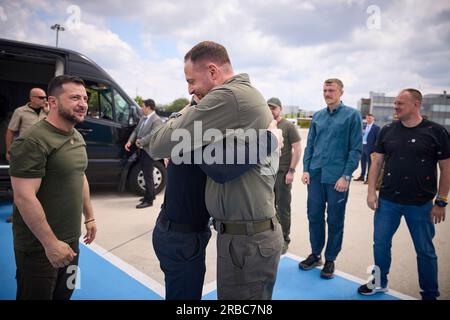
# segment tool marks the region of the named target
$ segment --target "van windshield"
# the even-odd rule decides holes
[[[98,119],[111,120],[126,126],[129,120],[130,108],[129,104],[125,98],[116,90],[109,85],[96,83],[86,81],[86,88],[88,96],[88,103],[89,107],[88,112],[88,116]]]

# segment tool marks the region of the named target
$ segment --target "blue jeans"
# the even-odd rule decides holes
[[[206,249],[208,243],[211,236],[211,230],[201,232],[183,233],[170,230],[160,222],[161,213],[157,220],[152,239],[155,252],[160,262],[160,266],[165,275],[166,300],[200,300],[202,296],[202,292],[206,267],[205,263]]]
[[[334,184],[327,184],[321,183],[321,175],[320,173],[310,177],[310,183],[308,186],[308,193],[307,208],[309,224],[310,241],[313,254],[319,256],[324,248],[325,242],[325,209],[327,208],[328,239],[325,254],[326,261],[334,261],[341,249],[342,245],[344,224],[345,210],[348,197],[348,191],[344,192],[339,192],[334,189]]]
[[[399,204],[382,199],[380,199],[378,208],[374,216],[374,255],[375,263],[380,269],[381,275],[381,286],[386,287],[388,282],[387,277],[391,263],[391,253],[392,239],[399,226],[402,216],[404,216],[413,241],[417,256],[417,260],[419,276],[419,284],[422,291],[421,294],[424,299],[431,298],[435,298],[439,296],[438,285],[438,271],[437,258],[432,240],[435,234],[435,229],[433,224],[430,219],[430,214],[432,207],[432,200],[422,206],[406,205]]]

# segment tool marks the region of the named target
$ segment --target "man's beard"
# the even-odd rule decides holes
[[[58,113],[62,118],[75,125],[84,121],[84,119],[80,120],[73,114],[71,114],[71,113],[60,106],[58,106]]]

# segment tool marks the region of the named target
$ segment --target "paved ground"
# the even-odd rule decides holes
[[[160,206],[163,200],[163,194],[158,195],[153,207],[145,209],[134,209],[139,197],[128,194],[119,194],[112,190],[97,190],[92,190],[92,199],[99,229],[96,244],[111,253],[122,259],[155,280],[163,284],[163,274],[160,270],[158,261],[153,251],[151,240],[151,235]],[[368,278],[367,268],[373,263],[372,251],[373,213],[365,203],[367,187],[360,182],[352,182],[347,209],[343,246],[342,251],[336,262],[337,269],[362,279]],[[411,238],[403,220],[393,242],[393,262],[390,275],[390,288],[405,294],[420,298],[419,293],[416,258]],[[310,253],[308,226],[306,215],[306,187],[301,183],[300,178],[301,172],[297,173],[293,184],[292,221],[291,245],[288,253],[305,257]],[[441,299],[450,299],[450,220],[449,216],[447,221],[437,226],[436,231],[435,244],[439,260],[439,279],[441,295]],[[216,273],[215,266],[216,255],[215,244],[215,233],[212,237],[207,250],[207,266],[206,283],[214,282]],[[306,142],[307,130],[300,130],[303,141],[303,149]],[[302,167],[301,163],[298,168],[300,172]],[[357,169],[355,177],[360,173]]]

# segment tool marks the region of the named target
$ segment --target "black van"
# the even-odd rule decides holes
[[[132,192],[143,195],[145,185],[142,172],[137,162],[135,151],[125,152],[124,145],[139,120],[140,108],[101,67],[84,55],[70,50],[15,41],[0,39],[0,191],[3,195],[11,192],[10,178],[8,172],[9,166],[5,156],[5,133],[14,109],[27,103],[30,90],[34,87],[40,87],[46,91],[49,80],[56,75],[67,74],[79,76],[85,81],[89,99],[89,108],[87,116],[84,122],[75,126],[83,135],[87,144],[87,151],[89,162],[87,172],[88,181],[92,185],[105,185],[118,186],[118,190],[122,192],[128,187]],[[165,186],[167,173],[162,160],[155,162],[155,167],[153,172],[156,191],[158,194]]]

